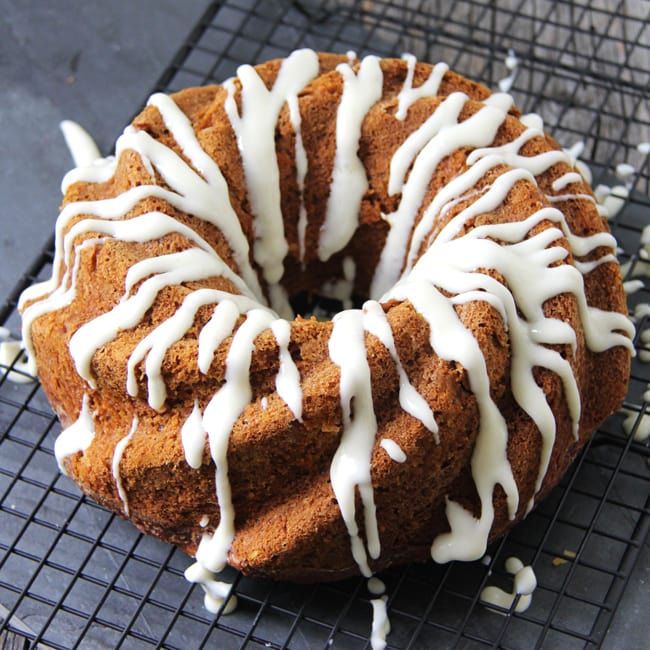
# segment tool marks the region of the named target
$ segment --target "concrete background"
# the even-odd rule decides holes
[[[0,157],[2,168],[0,175],[0,298],[6,295],[52,231],[57,212],[60,180],[72,163],[58,128],[61,119],[73,119],[83,125],[95,138],[102,152],[110,151],[116,137],[136,108],[144,101],[149,90],[207,4],[206,0],[140,0],[136,2],[85,2],[81,0],[62,2],[39,2],[20,0],[0,0]],[[650,622],[646,613],[650,559],[647,546],[640,559],[639,570],[632,580],[605,644],[609,648],[642,648],[650,633]]]
[[[0,176],[0,297],[6,295],[52,231],[60,199],[60,180],[73,165],[58,126],[63,118],[78,121],[94,136],[102,152],[110,151],[116,138],[137,107],[145,100],[150,89],[208,3],[204,0],[148,0],[107,2],[75,0],[60,2],[0,0],[0,158],[2,169]]]

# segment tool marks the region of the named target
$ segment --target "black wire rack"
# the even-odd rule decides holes
[[[547,1],[504,0],[500,2],[451,1],[275,2],[229,0],[211,3],[159,80],[155,90],[172,91],[187,86],[220,81],[234,73],[238,65],[284,55],[298,47],[396,56],[407,50],[428,61],[446,60],[451,67],[492,87],[510,72],[503,61],[511,48],[520,60],[512,91],[521,110],[542,113],[548,129],[565,146],[584,141],[584,158],[594,173],[594,183],[616,184],[615,165],[626,161],[634,167],[625,205],[612,222],[627,278],[650,276],[650,262],[641,241],[643,228],[650,222],[650,162],[641,142],[650,140],[648,93],[650,78],[650,5],[646,2]],[[364,580],[354,578],[337,584],[300,586],[249,579],[230,573],[240,605],[234,614],[211,616],[203,609],[201,589],[185,582],[182,572],[191,561],[176,549],[140,534],[133,527],[84,496],[57,470],[52,445],[60,427],[37,383],[16,383],[19,361],[0,368],[0,639],[37,647],[168,647],[369,648],[371,610]],[[649,406],[642,397],[650,381],[650,352],[640,338],[648,317],[638,309],[636,350],[626,410],[631,430],[624,434],[621,415],[614,416],[598,432],[558,488],[515,529],[489,549],[490,562],[416,565],[384,572],[392,631],[387,640],[391,648],[497,647],[502,648],[572,648],[601,646],[648,533],[649,447],[634,439]],[[503,560],[513,554],[534,567],[539,584],[528,611],[495,613],[479,601],[485,584],[509,585]],[[19,333],[16,299],[23,288],[50,275],[53,248],[50,240],[0,309],[0,322],[15,334]],[[638,304],[650,301],[645,283],[629,300],[632,313]]]

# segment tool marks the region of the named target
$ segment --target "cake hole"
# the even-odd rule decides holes
[[[338,313],[344,310],[345,306],[341,300],[309,292],[303,291],[290,298],[290,303],[295,314],[301,316],[306,319],[313,317],[320,321],[329,321]],[[367,298],[354,294],[351,296],[352,308],[360,309]]]

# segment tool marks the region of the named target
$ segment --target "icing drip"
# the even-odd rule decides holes
[[[506,454],[507,430],[505,420],[490,396],[489,383],[485,361],[476,340],[460,321],[451,303],[429,282],[414,279],[397,285],[386,297],[409,301],[430,325],[430,344],[435,353],[444,360],[459,362],[466,369],[471,389],[477,399],[480,419],[479,432],[472,460],[472,472],[481,503],[482,512],[478,521],[460,506],[451,501],[447,502],[447,515],[452,531],[436,538],[432,546],[432,558],[439,563],[453,559],[474,560],[484,555],[490,528],[494,517],[492,495],[495,485],[500,484],[506,493],[510,515],[514,516],[518,505],[519,495]]]
[[[622,413],[626,414],[622,424],[623,431],[628,435],[630,435],[636,424],[637,427],[633,437],[636,442],[645,442],[650,436],[650,414],[645,414],[641,415],[637,412],[626,409],[622,409]]]
[[[237,607],[237,598],[233,593],[231,596],[232,585],[228,583],[216,580],[214,573],[202,566],[199,562],[195,562],[186,569],[184,573],[185,579],[191,583],[199,584],[204,592],[204,606],[210,613],[217,614],[221,611],[225,615],[232,613]]]
[[[406,461],[407,457],[403,450],[399,446],[396,442],[387,438],[383,438],[380,443],[380,447],[384,449],[390,458],[395,462],[402,463]]]
[[[219,258],[196,248],[192,248],[184,251],[142,260],[131,267],[127,273],[125,283],[125,293],[121,301],[111,310],[93,319],[79,328],[71,338],[69,348],[78,373],[91,387],[95,388],[95,382],[91,372],[91,361],[94,354],[100,347],[114,340],[120,330],[129,329],[137,326],[151,307],[160,291],[165,287],[222,275],[245,289],[241,282]],[[134,296],[128,296],[132,287],[147,277],[139,287]],[[156,331],[160,331],[161,327],[173,331],[174,321],[167,327],[168,320],[163,326],[159,326]],[[153,395],[155,405],[157,395]]]
[[[543,120],[541,116],[535,113],[530,113],[521,116],[520,121],[523,125],[529,128],[533,128],[543,132],[544,126]]]
[[[513,49],[509,49],[507,57],[505,59],[506,68],[511,71],[510,75],[502,79],[498,83],[499,89],[504,93],[509,92],[518,74],[519,61]]]
[[[342,304],[344,309],[352,309],[352,297],[354,289],[354,283],[356,275],[356,266],[353,258],[348,256],[344,258],[342,265],[343,269],[343,277],[336,280],[327,282],[322,285],[319,292],[322,296],[339,300]]]
[[[220,516],[218,527],[212,535],[205,534],[199,545],[196,557],[203,566],[211,571],[219,571],[225,566],[229,549],[235,534],[235,516],[228,473],[227,451],[231,432],[235,423],[246,407],[251,402],[252,392],[249,373],[255,338],[271,325],[274,318],[272,313],[264,309],[252,309],[243,323],[235,333],[226,359],[225,382],[212,398],[205,409],[203,419],[203,425],[208,434],[211,456],[216,468],[216,476],[215,480]]]
[[[401,191],[401,199],[395,212],[386,217],[391,226],[374,275],[370,292],[371,297],[379,296],[391,287],[398,279],[408,241],[418,210],[422,204],[432,175],[440,162],[454,151],[465,146],[482,146],[492,142],[506,114],[498,108],[485,106],[469,118],[459,123],[458,118],[468,98],[464,93],[452,93],[417,130],[410,135],[395,153],[390,165],[389,194],[395,194]],[[410,166],[411,170],[405,183],[404,178]]]
[[[402,58],[407,62],[407,73],[403,86],[398,95],[398,106],[395,115],[396,119],[401,120],[405,119],[411,105],[421,98],[436,96],[441,82],[444,76],[449,69],[447,63],[439,63],[434,66],[427,80],[420,86],[413,88],[413,78],[417,61],[416,57],[411,54],[404,54]]]
[[[294,52],[283,61],[272,89],[268,89],[253,67],[249,65],[240,66],[237,72],[241,87],[241,114],[237,109],[235,98],[236,87],[233,79],[223,83],[228,92],[225,109],[236,136],[245,174],[249,200],[254,217],[255,238],[254,247],[254,258],[263,270],[264,278],[271,284],[278,283],[283,274],[283,261],[288,251],[281,208],[279,171],[275,147],[275,131],[280,112],[289,97],[294,97],[318,74],[319,68],[318,56],[313,50],[303,49]]]
[[[511,557],[506,560],[505,565],[506,571],[510,574],[514,576],[513,592],[506,592],[495,586],[487,586],[481,592],[480,598],[488,607],[491,605],[504,610],[510,610],[513,606],[518,595],[517,603],[514,607],[514,611],[518,613],[526,611],[530,606],[532,599],[532,594],[537,586],[537,582],[535,574],[531,566],[525,566],[517,557]],[[492,610],[498,613],[506,613],[496,610]]]
[[[507,112],[511,109],[514,104],[514,98],[506,92],[500,92],[498,93],[494,93],[484,100],[484,105],[493,106],[500,109],[505,112]]]
[[[371,460],[377,425],[372,399],[371,380],[364,339],[363,314],[358,310],[346,310],[336,315],[333,320],[333,328],[329,343],[330,359],[340,368],[340,400],[343,417],[343,433],[330,467],[331,484],[350,537],[353,556],[362,574],[368,578],[372,575],[368,562],[367,555],[376,560],[380,554],[380,546],[371,476]],[[363,506],[367,549],[360,537],[355,512],[355,495],[358,487]]]
[[[509,498],[511,516],[515,512],[518,495],[505,454],[507,431],[502,417],[489,397],[483,357],[474,339],[458,320],[450,301],[436,291],[437,286],[452,294],[481,290],[499,302],[509,330],[512,349],[512,388],[515,399],[541,430],[543,443],[537,485],[538,490],[545,474],[555,438],[555,419],[542,391],[533,378],[533,367],[547,367],[562,378],[576,435],[580,409],[579,392],[570,365],[557,353],[544,345],[567,344],[575,348],[575,333],[566,323],[545,317],[541,307],[548,298],[563,293],[576,295],[588,347],[596,352],[621,344],[631,350],[631,325],[625,315],[600,311],[587,305],[581,273],[571,265],[551,266],[554,262],[567,258],[567,250],[561,246],[547,247],[565,235],[573,251],[584,256],[599,246],[612,246],[613,238],[607,232],[581,238],[569,233],[562,213],[552,208],[544,208],[524,221],[476,227],[460,238],[453,239],[467,215],[461,212],[446,226],[406,277],[382,299],[407,299],[429,324],[432,348],[441,358],[460,362],[467,370],[472,390],[477,398],[481,419],[480,430],[472,462],[472,470],[482,504],[481,518],[477,520],[450,500],[446,508],[452,532],[435,539],[432,550],[434,559],[475,559],[483,554],[492,520],[492,491],[497,482],[503,486]],[[506,197],[508,184],[517,180],[513,171],[501,175],[503,187],[494,186],[473,204],[484,202],[488,211]],[[524,239],[529,230],[546,219],[559,224],[561,228],[550,228],[528,239]],[[504,276],[508,288],[483,274],[474,272],[475,268],[494,268]],[[491,239],[506,242],[501,246]]]
[[[343,78],[343,93],[337,110],[336,129],[336,149],[330,190],[324,222],[321,229],[318,252],[320,261],[327,261],[332,255],[345,247],[352,237],[358,225],[360,205],[368,186],[368,182],[364,166],[358,156],[358,149],[362,123],[367,112],[382,97],[383,75],[378,57],[368,56],[362,60],[357,75],[347,63],[341,64],[336,68]]]
[[[112,473],[118,494],[123,506],[124,516],[129,517],[129,510],[128,497],[121,478],[120,471],[120,463],[125,450],[137,429],[138,425],[138,417],[134,416],[129,432],[123,438],[119,440],[115,447],[112,460]]]
[[[421,422],[427,429],[433,433],[438,443],[438,428],[430,407],[426,401],[417,391],[410,381],[402,365],[397,352],[389,322],[380,304],[375,301],[367,301],[363,307],[363,323],[365,330],[379,339],[389,352],[396,366],[399,382],[399,399],[402,409]],[[386,449],[391,456],[390,452]]]
[[[245,305],[238,306],[234,296],[228,296],[217,304],[210,319],[200,331],[198,341],[199,348],[198,353],[198,367],[201,373],[207,375],[213,361],[215,352],[227,337],[231,335]],[[251,303],[246,310],[256,308],[255,304]]]
[[[612,187],[602,201],[602,206],[604,209],[605,216],[610,219],[614,218],[619,213],[626,203],[629,195],[629,191],[627,187],[621,185],[617,185]]]
[[[93,415],[90,411],[88,396],[84,394],[79,415],[76,421],[60,433],[55,442],[54,449],[55,456],[60,470],[64,475],[68,475],[64,465],[64,460],[69,456],[78,452],[83,452],[89,447],[93,440],[95,433]]]
[[[291,95],[287,99],[291,124],[295,135],[295,146],[296,178],[300,196],[299,209],[299,215],[297,227],[298,232],[299,258],[304,267],[306,248],[306,233],[308,217],[304,201],[304,185],[308,167],[308,160],[302,137],[301,128],[301,119],[297,97],[296,95]]]
[[[34,356],[30,333],[33,321],[39,316],[70,305],[76,296],[76,278],[80,260],[80,252],[105,242],[108,237],[121,240],[142,243],[160,238],[173,233],[186,237],[208,255],[218,258],[209,244],[188,227],[165,214],[157,212],[152,212],[124,221],[106,221],[99,219],[83,219],[70,228],[62,240],[55,256],[54,268],[60,265],[66,269],[56,288],[45,298],[24,309],[22,316],[23,321],[22,332],[25,348],[32,364]],[[76,238],[89,233],[98,233],[107,237],[86,239],[82,243],[74,244]],[[247,291],[245,284],[227,269],[227,276],[241,289]],[[27,294],[33,287],[24,292],[21,297],[22,304],[30,298]],[[74,263],[70,271],[73,255]]]
[[[551,187],[553,191],[560,191],[568,186],[568,185],[576,183],[583,183],[583,178],[579,173],[575,172],[568,172],[558,178],[553,182]]]
[[[24,354],[23,345],[20,341],[8,340],[0,340],[0,367],[0,381],[6,379],[14,383],[18,383],[22,384],[34,381],[34,377],[29,373],[32,369],[27,356]],[[0,339],[5,338],[5,328],[0,328]],[[8,339],[9,333],[7,330],[6,336]]]
[[[374,576],[368,579],[367,584],[368,591],[372,594],[378,596],[384,594],[386,589],[385,585],[382,580]]]
[[[292,320],[294,317],[294,313],[290,303],[287,291],[281,284],[271,284],[269,287],[269,298],[274,311],[281,317],[288,320]]]
[[[98,147],[88,132],[75,122],[69,120],[65,120],[60,123],[60,128],[62,132],[67,146],[73,159],[74,163],[77,167],[88,166],[101,157]]]
[[[185,155],[203,176],[207,184],[199,177],[177,156],[169,149],[149,137],[145,141],[152,149],[151,153],[145,150],[145,157],[151,160],[171,188],[183,197],[192,197],[192,203],[196,202],[200,203],[200,211],[196,212],[192,208],[185,211],[196,216],[201,216],[218,227],[223,233],[232,249],[235,260],[246,283],[259,299],[262,295],[258,279],[248,259],[249,246],[238,218],[230,202],[228,186],[217,164],[205,153],[198,140],[190,121],[170,97],[159,93],[152,96],[149,103],[158,109],[164,122]],[[151,155],[159,152],[157,159]],[[143,136],[142,132],[138,132],[137,136]]]
[[[645,284],[643,280],[634,279],[636,280],[630,280],[623,283],[624,292],[629,295],[635,293],[641,289],[644,288]]]
[[[128,149],[136,151],[154,179],[154,167],[170,190],[153,184],[135,187],[114,198],[95,201],[76,201],[65,206],[57,219],[55,235],[55,258],[53,262],[53,274],[50,280],[34,285],[22,293],[19,308],[27,301],[44,295],[56,289],[60,282],[62,245],[64,234],[71,219],[79,215],[91,214],[102,219],[121,219],[141,201],[150,198],[160,198],[174,207],[214,225],[222,231],[230,247],[245,284],[258,300],[264,300],[257,276],[248,259],[249,246],[238,219],[230,203],[227,184],[215,162],[202,150],[189,120],[171,98],[158,93],[149,100],[159,111],[166,126],[185,155],[202,172],[203,178],[171,149],[151,137],[148,133],[127,127],[116,143],[116,158],[100,168],[88,167],[74,170],[74,181],[96,182],[109,179],[115,171],[116,161]]]
[[[299,371],[295,364],[288,348],[290,341],[291,327],[289,322],[285,320],[276,320],[271,323],[271,328],[277,342],[279,350],[279,370],[276,376],[276,389],[279,395],[286,403],[296,420],[302,421],[302,391]]]
[[[140,340],[129,358],[127,368],[127,393],[134,397],[138,395],[138,387],[135,371],[138,364],[146,357],[145,370],[148,383],[148,403],[154,410],[161,411],[167,396],[166,387],[161,374],[162,363],[166,353],[172,344],[182,339],[193,324],[196,314],[201,307],[224,300],[230,309],[235,308],[237,317],[241,313],[236,304],[251,309],[257,307],[256,303],[245,298],[214,289],[199,289],[189,294],[174,314]],[[223,339],[224,335],[230,335],[234,323],[231,318],[235,313],[225,314],[224,322],[218,323],[222,332],[215,332],[212,326],[209,330],[208,338],[199,339],[199,363],[201,360],[201,343],[211,343],[213,353]],[[204,349],[204,356],[213,359]],[[210,363],[205,360],[204,364],[209,368]],[[209,323],[214,324],[214,315]]]
[[[619,163],[616,167],[616,173],[618,177],[627,182],[631,180],[634,176],[636,170],[633,166],[628,163]]]
[[[386,607],[387,597],[385,596],[370,601],[373,609],[373,615],[371,633],[371,646],[372,650],[383,650],[387,647],[386,638],[390,631],[390,622],[387,613]]]
[[[582,262],[574,259],[574,266],[584,275],[589,273],[599,266],[606,263],[614,263],[618,264],[618,260],[615,255],[611,254],[607,254],[595,260],[587,262]]]
[[[207,437],[202,420],[203,417],[199,407],[198,400],[195,400],[193,408],[189,416],[181,428],[181,440],[186,461],[191,468],[198,469],[201,467],[203,460],[203,454]]]

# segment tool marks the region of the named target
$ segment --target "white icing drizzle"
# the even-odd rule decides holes
[[[306,208],[304,201],[304,185],[308,167],[308,160],[302,137],[301,128],[301,118],[299,108],[298,100],[296,95],[291,95],[287,99],[291,124],[295,135],[295,147],[296,179],[300,196],[299,203],[299,215],[297,227],[299,250],[299,259],[304,268],[306,249],[306,234],[308,219]]]
[[[216,580],[214,573],[205,568],[197,561],[191,565],[185,570],[184,575],[185,579],[191,583],[199,584],[204,592],[204,607],[211,613],[216,614],[221,611],[225,615],[233,613],[237,606],[237,597],[231,593],[232,585],[225,582]]]
[[[571,246],[582,256],[600,245],[612,245],[611,236],[604,232],[584,239],[569,234],[562,213],[552,208],[544,208],[522,222],[481,226],[456,239],[450,239],[443,230],[406,278],[383,298],[408,299],[430,325],[431,346],[442,359],[459,361],[466,369],[481,412],[481,427],[472,463],[474,477],[482,504],[481,519],[476,520],[459,506],[449,501],[447,510],[453,532],[437,539],[433,546],[434,559],[474,559],[482,555],[492,519],[491,507],[492,491],[496,483],[510,485],[505,490],[514,508],[518,496],[505,455],[507,432],[503,419],[487,394],[484,361],[475,340],[459,322],[450,302],[435,290],[434,285],[453,294],[480,289],[493,294],[503,304],[513,350],[512,389],[516,400],[535,422],[542,434],[543,447],[537,484],[538,489],[545,474],[555,436],[555,420],[543,392],[535,382],[532,373],[534,366],[547,367],[558,374],[563,382],[576,434],[580,408],[579,393],[569,362],[543,345],[564,343],[575,347],[575,334],[567,324],[543,316],[542,305],[548,298],[568,291],[576,296],[588,346],[597,352],[619,344],[631,349],[632,326],[624,315],[597,310],[586,304],[581,273],[569,265],[550,267],[553,262],[566,258],[567,250],[559,246],[546,248],[554,241],[567,234]],[[496,268],[504,276],[510,290],[485,275],[472,272],[477,267]],[[562,229],[550,228],[529,239],[523,239],[531,228],[546,219],[559,223]],[[459,229],[454,221],[464,218],[461,212],[447,227],[451,233]],[[447,330],[453,337],[445,341],[441,335]],[[506,243],[500,246],[486,236]],[[518,310],[522,312],[526,319],[519,318]],[[453,547],[453,557],[447,554]]]
[[[67,146],[73,159],[75,165],[79,167],[92,165],[92,163],[101,158],[101,154],[91,135],[77,123],[69,120],[64,120],[59,125],[64,137]]]
[[[131,189],[114,198],[95,201],[78,201],[66,205],[57,219],[55,238],[55,255],[52,279],[29,287],[21,296],[20,308],[26,301],[39,297],[56,289],[59,284],[61,271],[62,240],[70,220],[76,216],[90,214],[103,219],[118,219],[123,217],[141,201],[151,197],[167,201],[175,208],[211,223],[221,230],[230,246],[243,279],[258,300],[264,300],[257,276],[248,259],[249,246],[238,219],[230,203],[227,184],[218,167],[206,153],[200,154],[200,145],[188,119],[171,98],[157,93],[149,100],[160,112],[166,126],[186,156],[203,173],[203,178],[171,149],[151,137],[148,133],[127,127],[116,143],[116,160],[128,149],[136,151],[152,175],[154,166],[170,189],[166,189],[157,185],[142,185]],[[97,169],[93,167],[75,169],[75,180],[98,182]],[[114,172],[116,161],[102,168],[102,180],[108,180]]]
[[[380,545],[370,468],[377,425],[372,399],[371,380],[364,339],[363,313],[359,310],[346,310],[336,315],[333,320],[333,328],[329,343],[330,359],[340,368],[340,400],[343,417],[343,433],[330,467],[331,484],[350,537],[353,556],[362,574],[369,578],[372,574],[368,562],[368,555],[374,559],[379,557]],[[355,495],[358,487],[363,506],[366,538],[366,546],[361,539],[355,516]]]
[[[55,456],[60,470],[64,475],[68,475],[64,465],[64,460],[69,456],[78,452],[84,452],[90,445],[94,439],[95,431],[93,416],[89,408],[89,402],[88,395],[84,394],[79,415],[76,421],[60,433],[55,442],[54,449]]]
[[[426,401],[417,391],[410,381],[398,356],[389,322],[380,303],[373,301],[367,301],[363,307],[363,323],[365,330],[379,339],[389,352],[396,366],[399,382],[399,401],[403,410],[421,422],[432,433],[438,443],[438,428],[432,410]],[[385,450],[392,456],[390,450]]]
[[[138,425],[138,418],[134,415],[129,432],[123,438],[119,440],[114,449],[111,466],[113,476],[118,494],[123,506],[124,516],[129,517],[129,507],[128,496],[124,487],[120,472],[120,464],[125,450],[137,429]]]
[[[235,528],[234,522],[235,516],[229,479],[227,453],[230,436],[233,426],[251,400],[252,392],[249,373],[255,338],[271,325],[274,315],[267,309],[252,309],[233,337],[226,360],[225,381],[210,401],[204,411],[203,425],[208,434],[211,456],[216,468],[215,482],[220,513],[220,520],[217,528],[212,535],[204,535],[197,552],[196,558],[204,567],[211,571],[219,571],[225,566],[229,549],[234,538]]]
[[[199,334],[198,367],[202,374],[207,374],[212,364],[215,352],[227,337],[231,335],[242,311],[235,301],[233,296],[229,296],[218,302],[210,319],[204,326]],[[248,309],[257,307],[253,302]]]
[[[290,341],[291,327],[289,321],[279,319],[271,322],[271,328],[277,342],[279,350],[279,370],[277,374],[275,383],[278,394],[286,403],[296,420],[302,421],[302,391],[299,372],[288,348]]]
[[[520,613],[526,611],[530,606],[532,599],[532,595],[537,586],[537,580],[534,572],[531,566],[525,566],[517,557],[511,557],[506,560],[505,565],[506,571],[510,574],[514,576],[512,592],[506,592],[495,586],[488,586],[483,589],[480,596],[482,602],[488,606],[492,605],[504,610],[509,610],[513,607],[516,597],[520,596],[514,609],[515,612]],[[491,610],[497,613],[505,613],[495,610]]]
[[[380,443],[380,447],[384,449],[390,458],[394,461],[399,463],[403,463],[407,460],[407,456],[398,444],[394,440],[387,438],[383,438]]]
[[[387,643],[386,638],[390,631],[390,622],[387,613],[386,607],[387,597],[385,596],[370,601],[373,609],[373,614],[371,632],[371,646],[372,650],[385,650]]]
[[[574,200],[581,200],[593,203],[597,208],[600,215],[604,217],[608,217],[608,212],[606,207],[597,203],[596,199],[593,195],[584,193],[574,193],[576,194],[566,193],[567,194],[553,195],[546,195],[547,200],[552,203],[564,202]]]
[[[477,399],[480,419],[479,432],[472,461],[472,472],[481,502],[482,512],[478,520],[452,501],[447,503],[447,515],[452,531],[436,538],[432,546],[432,558],[438,562],[443,562],[453,559],[477,559],[484,554],[488,536],[494,515],[492,501],[492,494],[496,483],[502,485],[507,496],[510,515],[514,516],[518,505],[519,495],[506,454],[507,428],[503,417],[490,396],[488,376],[484,358],[480,351],[477,341],[461,323],[451,303],[430,282],[415,279],[397,285],[386,297],[409,301],[430,325],[430,345],[440,358],[461,363],[467,372],[471,389]],[[454,515],[456,507],[472,522],[471,526]]]
[[[271,284],[278,283],[283,274],[283,262],[288,250],[281,207],[279,170],[275,148],[275,129],[280,112],[289,97],[296,96],[319,72],[318,55],[309,48],[295,51],[283,61],[272,88],[268,90],[264,82],[253,67],[249,65],[240,66],[237,72],[241,87],[241,113],[236,109],[234,80],[223,83],[228,92],[224,107],[236,136],[245,174],[249,200],[254,218],[255,239],[254,246],[254,258],[263,270],[264,278]]]
[[[473,301],[485,301],[500,315],[510,337],[512,395],[541,432],[542,446],[536,489],[542,485],[555,440],[555,417],[532,372],[535,367],[548,368],[562,380],[575,436],[580,418],[580,394],[569,361],[547,346],[564,345],[575,355],[578,337],[568,323],[544,315],[543,305],[549,299],[567,292],[575,296],[587,346],[594,353],[622,345],[632,352],[633,327],[624,315],[592,308],[585,299],[583,274],[617,259],[610,252],[593,261],[556,265],[570,254],[559,242],[564,237],[574,257],[585,257],[600,247],[615,249],[615,239],[606,231],[582,238],[571,233],[560,210],[548,206],[521,221],[476,227],[461,235],[464,226],[475,216],[498,209],[517,182],[530,183],[558,162],[577,167],[580,143],[568,152],[552,151],[529,157],[519,154],[523,144],[543,134],[541,118],[533,113],[521,118],[527,129],[509,144],[491,146],[513,102],[509,95],[493,94],[471,118],[457,122],[468,96],[454,92],[401,144],[390,163],[389,194],[402,194],[396,212],[385,217],[392,226],[372,283],[372,296],[408,301],[428,324],[430,345],[438,358],[463,365],[481,419],[470,466],[481,505],[478,518],[448,497],[446,511],[451,531],[435,539],[430,550],[435,561],[481,558],[494,518],[492,499],[496,484],[504,489],[511,518],[519,508],[519,495],[507,456],[508,426],[491,396],[486,362],[476,339],[461,321],[454,307]],[[150,331],[136,346],[127,363],[127,393],[138,395],[137,366],[144,361],[149,406],[161,411],[167,392],[161,370],[165,354],[192,326],[200,307],[215,305],[211,316],[198,334],[198,371],[208,375],[218,347],[232,336],[225,362],[225,380],[202,412],[197,400],[180,433],[186,461],[193,469],[202,465],[206,436],[214,468],[220,520],[215,532],[204,534],[186,578],[203,586],[207,609],[231,608],[230,585],[217,581],[212,573],[224,567],[235,533],[235,516],[229,479],[227,452],[232,429],[253,398],[250,371],[256,338],[269,327],[278,344],[279,366],[275,389],[297,420],[302,418],[302,392],[299,373],[289,351],[291,325],[265,306],[259,280],[249,261],[249,246],[229,199],[227,184],[217,165],[203,149],[188,118],[170,98],[156,94],[150,99],[188,162],[146,133],[127,128],[116,145],[116,157],[129,148],[138,153],[154,182],[157,173],[169,189],[152,184],[133,188],[113,199],[69,203],[58,216],[53,277],[23,293],[20,304],[42,297],[23,311],[25,350],[33,354],[29,333],[35,317],[69,305],[75,299],[77,274],[83,252],[112,239],[143,244],[173,233],[187,238],[190,249],[141,260],[128,269],[123,297],[113,308],[80,327],[70,341],[70,351],[79,375],[94,387],[91,363],[94,353],[123,330],[139,325],[163,288],[219,276],[227,279],[241,295],[212,289],[191,290],[173,315]],[[369,300],[362,310],[347,310],[335,316],[328,347],[331,360],[339,369],[343,433],[330,467],[331,485],[349,534],[352,554],[363,576],[370,577],[369,558],[378,559],[381,550],[370,467],[378,431],[364,334],[375,336],[392,357],[399,379],[399,405],[437,437],[438,431],[431,407],[412,385],[399,358],[390,324],[379,302]],[[287,249],[280,203],[280,189],[274,137],[279,113],[286,102],[296,139],[296,170],[301,199],[298,227],[299,256],[304,262],[307,216],[302,200],[308,160],[302,141],[298,94],[318,72],[317,54],[303,49],[285,60],[270,91],[251,66],[240,67],[241,113],[236,106],[234,81],[227,82],[226,108],[238,141],[255,221],[255,258],[264,273],[273,306],[285,309],[289,299],[279,282]],[[345,247],[357,228],[359,207],[369,184],[357,151],[365,114],[382,95],[383,76],[378,58],[365,57],[354,74],[350,62],[336,68],[343,78],[343,91],[337,113],[335,161],[325,220],[317,252],[322,261]],[[220,229],[230,245],[240,278],[195,231],[165,214],[153,212],[126,220],[119,220],[146,198],[157,198]],[[396,119],[404,119],[414,101],[436,94],[448,67],[437,64],[424,84],[413,89],[415,58],[406,54],[407,75],[398,97]],[[54,448],[60,466],[67,455],[87,449],[95,432],[86,394],[78,420],[59,435]],[[468,168],[440,189],[429,206],[422,205],[433,173],[442,159],[462,147],[470,149]],[[69,173],[66,182],[108,180],[117,167],[114,158]],[[383,648],[389,628],[384,597],[373,602],[373,648]],[[330,288],[349,306],[356,272],[352,257],[343,260],[343,280]],[[521,604],[534,588],[534,574],[509,560]],[[129,507],[119,477],[119,461],[138,423],[135,417],[129,434],[116,445],[112,470],[126,513]],[[430,241],[434,222],[461,201],[473,200]],[[497,164],[513,167],[478,192],[474,185]],[[407,460],[403,450],[390,438],[377,443],[396,463]],[[357,488],[363,505],[365,540],[361,540],[355,509]],[[552,183],[556,192],[581,179],[573,170]],[[548,197],[551,202],[594,199],[590,194],[562,194]],[[506,281],[503,285],[477,268],[495,269]],[[530,237],[530,230],[547,220],[553,225]]]
[[[74,244],[76,238],[87,233],[99,233],[118,240],[143,243],[176,233],[188,238],[206,254],[220,261],[209,244],[188,227],[169,216],[158,212],[152,212],[124,221],[107,221],[100,219],[84,219],[74,224],[63,238],[55,256],[54,268],[64,265],[66,270],[55,289],[45,298],[24,309],[22,316],[23,321],[22,336],[31,362],[34,358],[30,332],[33,321],[40,316],[71,304],[76,295],[76,278],[82,251],[105,242],[107,237],[86,239],[81,243]],[[226,276],[242,290],[248,292],[247,286],[224,265]],[[33,287],[24,292],[21,297],[22,303],[31,298],[28,293]],[[70,272],[73,254],[74,263]]]
[[[207,438],[206,432],[203,426],[202,415],[197,399],[195,399],[193,409],[181,429],[181,440],[184,453],[187,464],[194,469],[200,468],[203,461],[203,455]]]
[[[582,262],[574,259],[574,266],[584,275],[588,274],[596,268],[606,263],[613,263],[618,264],[618,260],[615,255],[611,254],[607,254],[595,260],[586,262]]]
[[[402,56],[407,65],[407,74],[403,85],[397,97],[398,106],[394,117],[399,120],[404,120],[411,105],[419,99],[426,97],[432,97],[437,95],[441,82],[449,68],[446,63],[439,63],[434,66],[427,80],[421,85],[415,88],[413,86],[413,79],[417,60],[415,56],[407,53]]]
[[[330,193],[328,199],[325,218],[321,228],[318,251],[319,259],[325,261],[345,247],[352,237],[357,228],[361,201],[368,187],[368,182],[364,166],[358,156],[358,149],[362,123],[367,112],[382,97],[383,77],[379,58],[375,56],[367,56],[362,60],[357,75],[347,63],[340,64],[336,69],[343,78],[343,93],[337,110],[336,129],[336,148]]]
[[[520,121],[522,124],[528,128],[533,128],[542,132],[544,128],[544,123],[542,117],[538,114],[534,113],[530,113],[521,116]]]
[[[579,173],[575,172],[568,172],[554,180],[551,186],[553,191],[560,191],[568,186],[568,185],[576,183],[583,183],[583,178]]]

